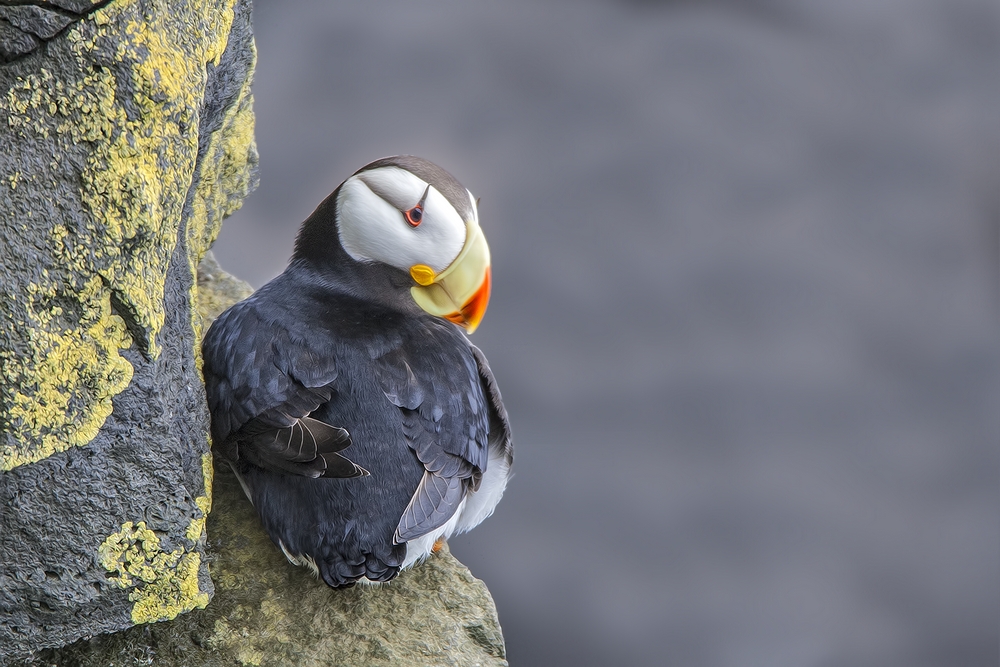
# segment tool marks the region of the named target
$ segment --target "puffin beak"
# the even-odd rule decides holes
[[[444,318],[464,328],[469,334],[473,333],[481,321],[487,308],[491,287],[490,254],[486,239],[477,223],[467,221],[466,241],[459,255],[445,270],[437,274],[428,266],[419,264],[411,267],[410,272],[417,285],[411,287],[411,294],[418,305],[430,314]]]

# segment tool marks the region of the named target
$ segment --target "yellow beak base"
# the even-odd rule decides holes
[[[465,245],[453,263],[436,276],[430,268],[423,265],[416,265],[410,269],[411,275],[418,284],[411,288],[411,295],[419,306],[430,314],[447,319],[461,326],[470,334],[477,328],[483,317],[487,307],[491,289],[490,254],[486,239],[477,223],[467,221],[467,236]]]

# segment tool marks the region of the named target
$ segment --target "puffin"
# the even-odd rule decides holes
[[[375,160],[344,180],[301,225],[289,265],[280,275],[215,319],[203,341],[203,366],[214,454],[233,470],[269,536],[292,564],[309,567],[331,588],[389,580],[438,549],[444,540],[475,527],[493,512],[507,485],[513,460],[511,429],[496,381],[483,353],[467,339],[483,319],[491,291],[490,251],[479,223],[477,199],[449,173],[427,159],[404,155]]]

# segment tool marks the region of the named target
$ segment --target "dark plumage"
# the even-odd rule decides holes
[[[337,588],[359,580],[386,581],[423,554],[408,553],[408,543],[435,534],[448,524],[455,533],[470,528],[492,511],[492,504],[470,515],[490,464],[504,468],[489,475],[489,503],[500,499],[513,453],[505,410],[486,360],[455,324],[421,310],[410,295],[413,279],[401,267],[351,258],[338,239],[338,187],[303,224],[290,266],[278,277],[219,316],[204,339],[204,370],[215,452],[238,474],[269,535],[294,563],[314,565],[326,583]],[[414,159],[423,169],[423,176],[454,205],[469,207],[462,187],[441,169],[415,158],[392,158],[364,168],[399,167],[412,172]]]

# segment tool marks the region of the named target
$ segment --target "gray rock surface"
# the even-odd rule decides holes
[[[0,2],[0,63],[10,62],[24,56],[38,48],[48,40],[53,38],[68,25],[85,17],[108,2],[90,2],[84,0],[56,3],[46,6],[17,0]]]
[[[62,2],[56,5],[79,16],[60,28],[50,10],[0,5],[0,27],[47,40],[43,49],[0,57],[0,380],[0,665],[34,650],[68,643],[82,637],[167,618],[207,604],[213,591],[204,557],[204,523],[210,502],[211,464],[207,441],[208,417],[198,368],[200,321],[193,305],[195,268],[227,216],[255,184],[256,154],[249,84],[255,57],[247,2],[119,0],[104,3]]]

